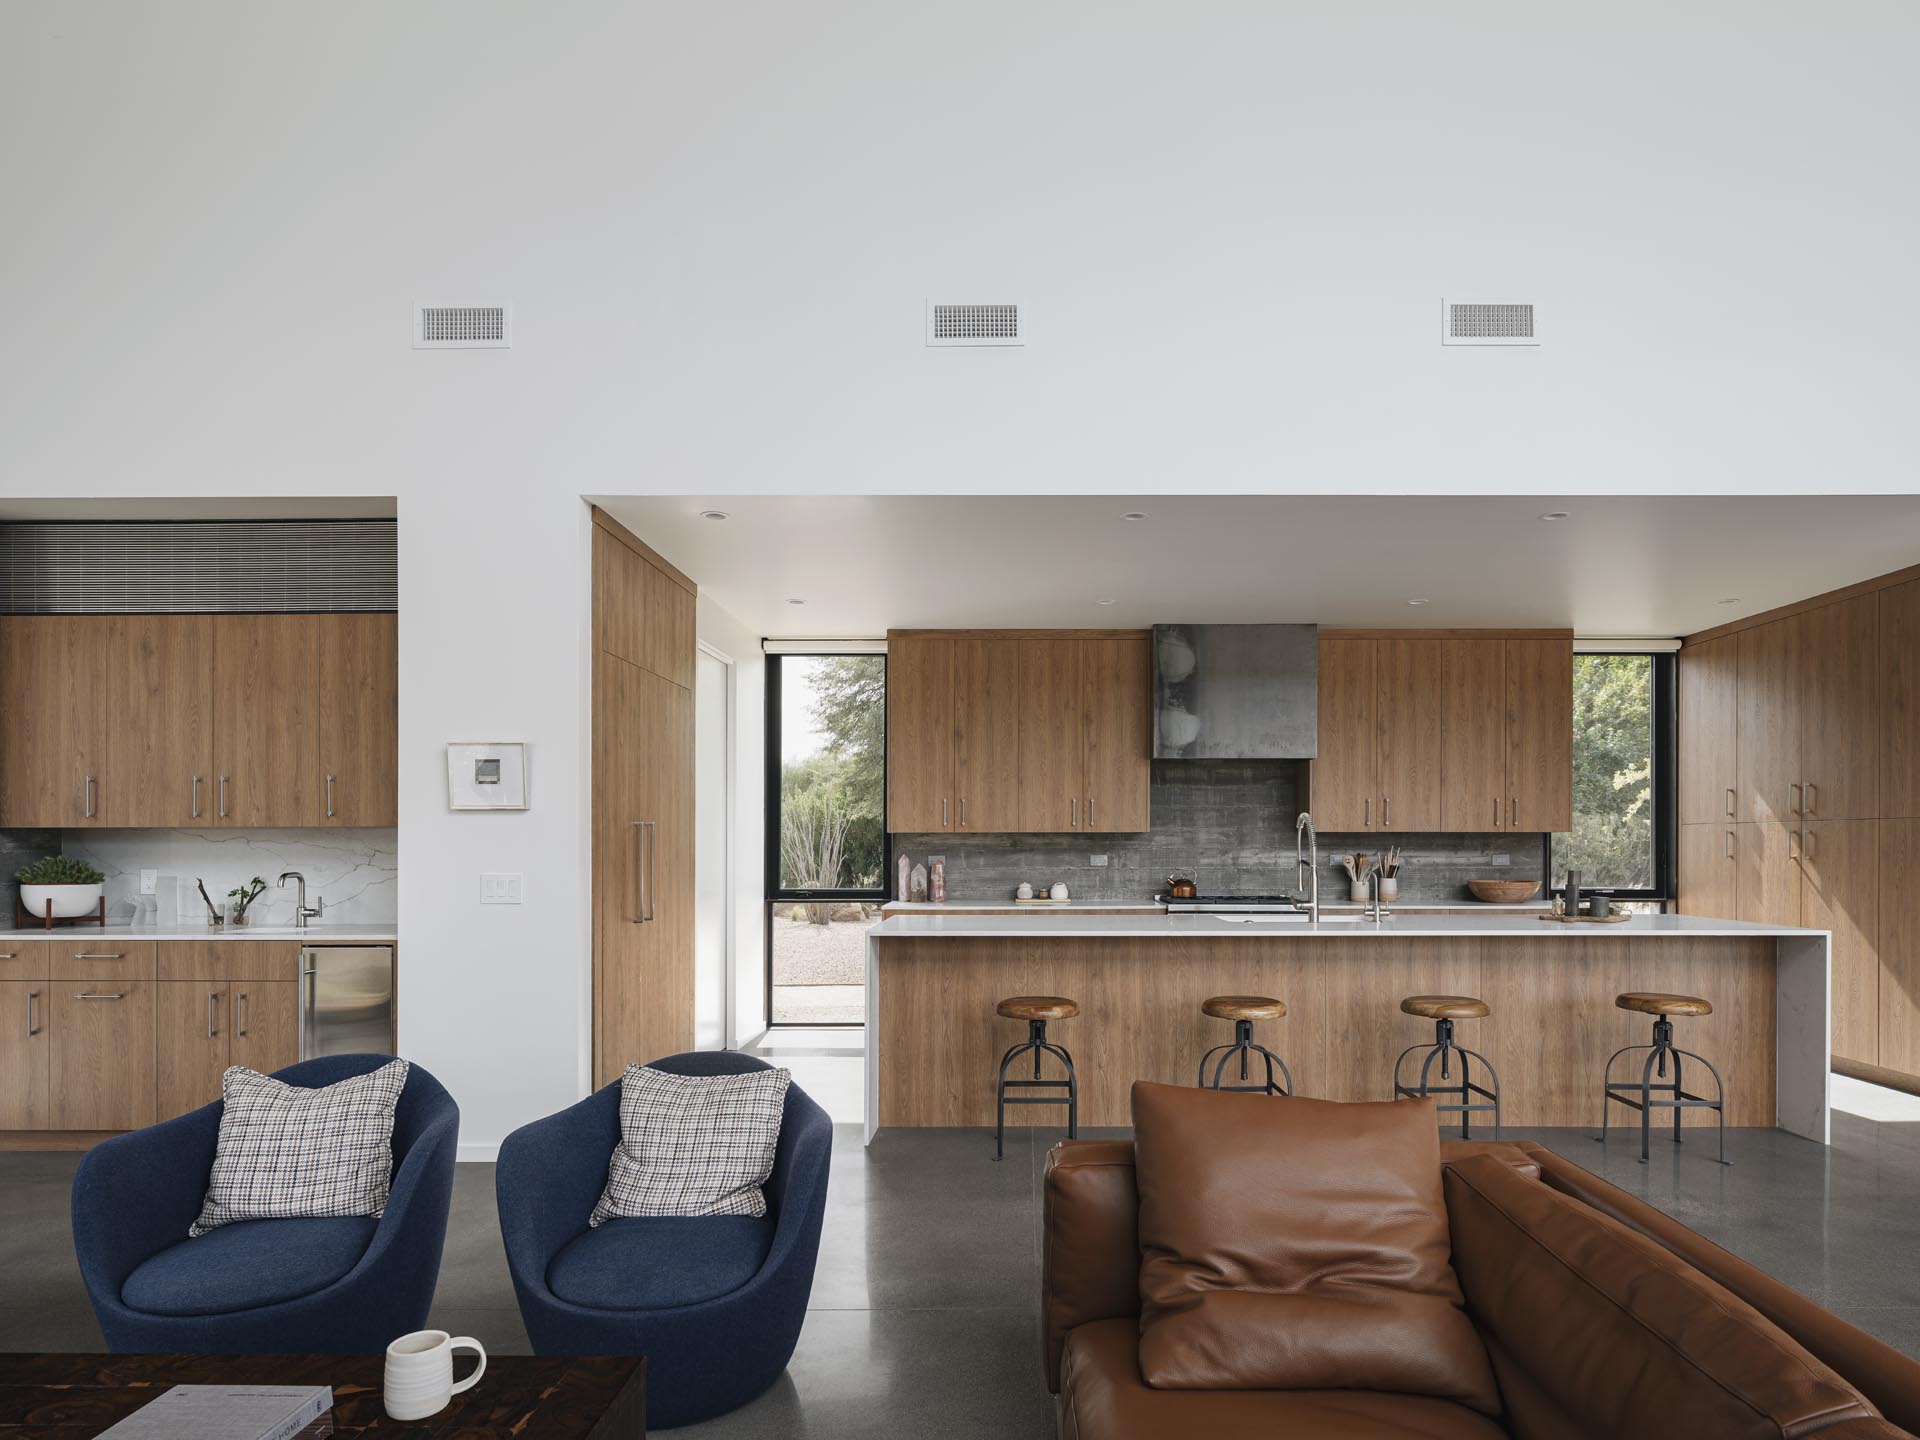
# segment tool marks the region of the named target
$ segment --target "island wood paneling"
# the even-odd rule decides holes
[[[1256,1036],[1287,1061],[1300,1094],[1342,1100],[1387,1099],[1395,1059],[1406,1047],[1431,1042],[1432,1024],[1398,1012],[1404,995],[1449,990],[1482,995],[1494,1009],[1488,1020],[1460,1024],[1458,1039],[1489,1056],[1502,1078],[1506,1125],[1589,1126],[1596,1124],[1601,1064],[1620,1046],[1647,1043],[1652,1022],[1615,1009],[1613,997],[1626,988],[1696,989],[1717,1007],[1713,1018],[1676,1023],[1680,1043],[1706,1055],[1728,1080],[1729,1125],[1774,1124],[1774,942],[1770,939],[1551,936],[1540,940],[1451,937],[1274,939],[1032,937],[945,939],[882,938],[878,973],[879,1126],[992,1126],[997,1058],[1026,1031],[993,1013],[998,999],[1014,994],[1059,993],[1079,1001],[1081,1015],[1049,1026],[1050,1036],[1076,1056],[1084,1126],[1127,1126],[1134,1079],[1192,1085],[1203,1051],[1231,1039],[1231,1025],[1201,1015],[1200,1002],[1213,993],[1273,994],[1289,1003],[1288,1017],[1256,1026]],[[1016,1107],[1008,1124],[1058,1126],[1064,1117],[1051,1107]]]

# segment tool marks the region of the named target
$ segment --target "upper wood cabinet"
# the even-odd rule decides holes
[[[1506,828],[1513,831],[1560,832],[1572,827],[1573,659],[1570,640],[1509,638],[1505,643],[1506,716],[1505,731],[1509,807]]]
[[[1738,819],[1736,753],[1738,636],[1730,635],[1683,647],[1678,659],[1678,807],[1680,824],[1717,824]]]
[[[1877,592],[1879,708],[1881,723],[1878,737],[1880,814],[1887,817],[1920,818],[1920,581],[1911,581]]]
[[[594,629],[597,649],[617,656],[685,688],[692,689],[697,660],[696,592],[692,582],[629,534],[596,523],[593,534]]]
[[[1738,887],[1735,822],[1711,824],[1684,823],[1679,827],[1678,856],[1679,910],[1687,915],[1736,920]]]
[[[1136,832],[1148,829],[1151,779],[1151,650],[1149,637],[1137,632],[915,632],[890,632],[888,660],[888,825],[894,832]]]
[[[391,614],[173,616],[169,615],[5,617],[0,622],[0,825],[117,827],[391,825],[396,822],[397,720],[396,623]]]
[[[1319,754],[1312,763],[1310,808],[1317,826],[1324,832],[1527,831],[1565,830],[1571,826],[1572,756],[1572,645],[1568,638],[1408,633],[1377,635],[1322,634],[1319,652]]]

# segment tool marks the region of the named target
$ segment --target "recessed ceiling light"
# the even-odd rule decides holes
[[[1716,602],[1721,605],[1731,605],[1741,603],[1741,597],[1725,597]]]
[[[806,602],[803,598],[791,597],[786,600],[787,604],[791,606],[803,606]]]
[[[1570,512],[1564,511],[1543,512],[1538,518],[1542,521],[1554,522],[1570,518]]]
[[[1424,606],[1430,603],[1429,598],[1411,598],[1406,603],[1410,606]]]
[[[701,518],[711,521],[723,521],[731,517],[728,512],[712,509],[699,511]]]
[[[1117,603],[1115,599],[1097,599],[1094,603],[1098,606],[1112,606]]]
[[[1140,511],[1130,511],[1122,514],[1120,518],[1129,521],[1144,521],[1150,518],[1149,512]]]

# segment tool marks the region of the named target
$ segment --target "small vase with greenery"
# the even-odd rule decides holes
[[[263,877],[255,876],[247,883],[228,891],[229,907],[229,925],[244,926],[249,923],[249,909],[267,887]]]
[[[20,886],[20,904],[34,918],[72,919],[96,913],[104,892],[104,875],[92,865],[75,857],[48,856],[21,868],[13,876]]]

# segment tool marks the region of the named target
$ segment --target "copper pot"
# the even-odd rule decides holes
[[[1197,897],[1198,889],[1196,880],[1190,877],[1169,877],[1167,884],[1169,897],[1173,899],[1192,899]]]

